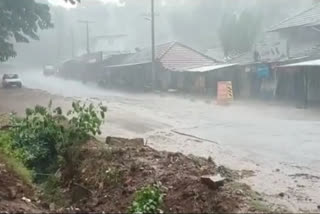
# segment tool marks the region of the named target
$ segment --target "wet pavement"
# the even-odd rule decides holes
[[[304,210],[319,212],[317,208],[320,203],[320,196],[319,192],[320,186],[320,113],[316,110],[307,110],[297,109],[293,106],[270,103],[248,102],[236,102],[229,106],[217,106],[212,99],[198,99],[187,96],[183,97],[157,93],[153,94],[143,94],[127,93],[102,89],[92,85],[85,85],[79,82],[50,77],[45,77],[39,72],[30,72],[21,74],[25,87],[43,90],[55,95],[76,99],[87,100],[91,102],[102,102],[108,106],[107,121],[103,129],[103,136],[114,135],[125,137],[145,137],[148,144],[158,149],[197,155],[206,157],[211,156],[218,164],[222,164],[234,169],[245,169],[254,171],[256,175],[243,180],[256,190],[263,193],[270,202],[286,205],[290,210],[295,212]]]

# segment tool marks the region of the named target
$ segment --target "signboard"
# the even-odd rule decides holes
[[[233,102],[233,95],[232,82],[230,81],[220,81],[218,82],[217,95],[217,103],[220,104],[229,104],[232,100]]]
[[[288,57],[287,56],[287,41],[283,40],[279,40],[277,41],[261,43],[258,43],[256,46],[256,51],[258,52],[260,61],[276,61],[280,59]]]
[[[267,78],[269,77],[270,73],[270,69],[268,65],[266,64],[261,64],[257,65],[257,71],[256,69],[257,75],[260,79]]]

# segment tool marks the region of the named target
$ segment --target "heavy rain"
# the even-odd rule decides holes
[[[319,156],[320,124],[320,76],[319,72],[320,60],[320,1],[314,0],[106,0],[0,0],[0,71],[1,77],[0,100],[0,212],[85,212],[174,213],[295,212],[320,212],[320,160]]]

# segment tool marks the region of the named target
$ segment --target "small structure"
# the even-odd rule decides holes
[[[267,32],[264,39],[255,45],[252,51],[242,54],[227,61],[229,63],[236,63],[240,65],[240,72],[242,81],[248,86],[245,91],[245,96],[251,97],[264,98],[278,97],[282,100],[293,100],[297,99],[297,92],[295,90],[300,90],[297,81],[303,78],[304,69],[310,70],[312,68],[303,68],[299,66],[281,67],[284,65],[291,64],[318,59],[320,58],[320,5],[318,2],[308,9],[285,19],[277,24],[272,26]],[[309,72],[307,73],[319,81],[318,76]],[[295,84],[298,88],[293,88]],[[291,71],[289,72],[282,72],[284,71]]]
[[[85,82],[90,81],[94,81],[99,78],[98,77],[102,70],[103,52],[94,52],[96,53],[87,54],[63,62],[59,68],[59,76],[69,79],[73,79],[80,80]]]
[[[320,81],[320,76],[317,70],[318,66],[317,61],[320,57],[320,4],[316,3],[310,8],[288,18],[273,26],[269,30],[270,33],[277,33],[279,37],[286,40],[287,44],[287,56],[275,66],[277,75],[277,84],[276,95],[282,99],[286,98],[297,101],[299,107],[307,107],[308,100],[316,101],[320,101],[319,92],[319,88],[316,83]]]
[[[278,67],[278,72],[287,73],[286,76],[290,75],[293,80],[287,89],[291,91],[292,96],[297,102],[297,107],[307,108],[309,102],[316,103],[320,103],[320,74],[319,70],[320,66],[320,59],[312,60],[295,63],[284,65]],[[278,89],[281,90],[281,88]],[[278,92],[281,93],[281,91]]]

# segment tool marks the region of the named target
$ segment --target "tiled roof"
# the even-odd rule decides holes
[[[165,68],[166,68],[173,71],[182,71],[193,68],[212,65],[217,63],[217,61],[195,50],[180,43],[177,43],[177,42],[172,45],[170,49],[169,49],[163,54],[159,60]]]
[[[277,31],[294,27],[307,26],[311,26],[320,25],[320,3],[316,4],[312,7],[297,14],[288,18],[277,24],[272,26],[268,31]]]
[[[199,67],[212,65],[217,63],[217,61],[193,49],[178,42],[172,42],[163,44],[156,46],[156,58],[162,65],[165,68],[172,71],[181,71]],[[114,67],[128,66],[133,65],[151,63],[151,51],[150,47],[139,51],[126,57],[123,61]]]

